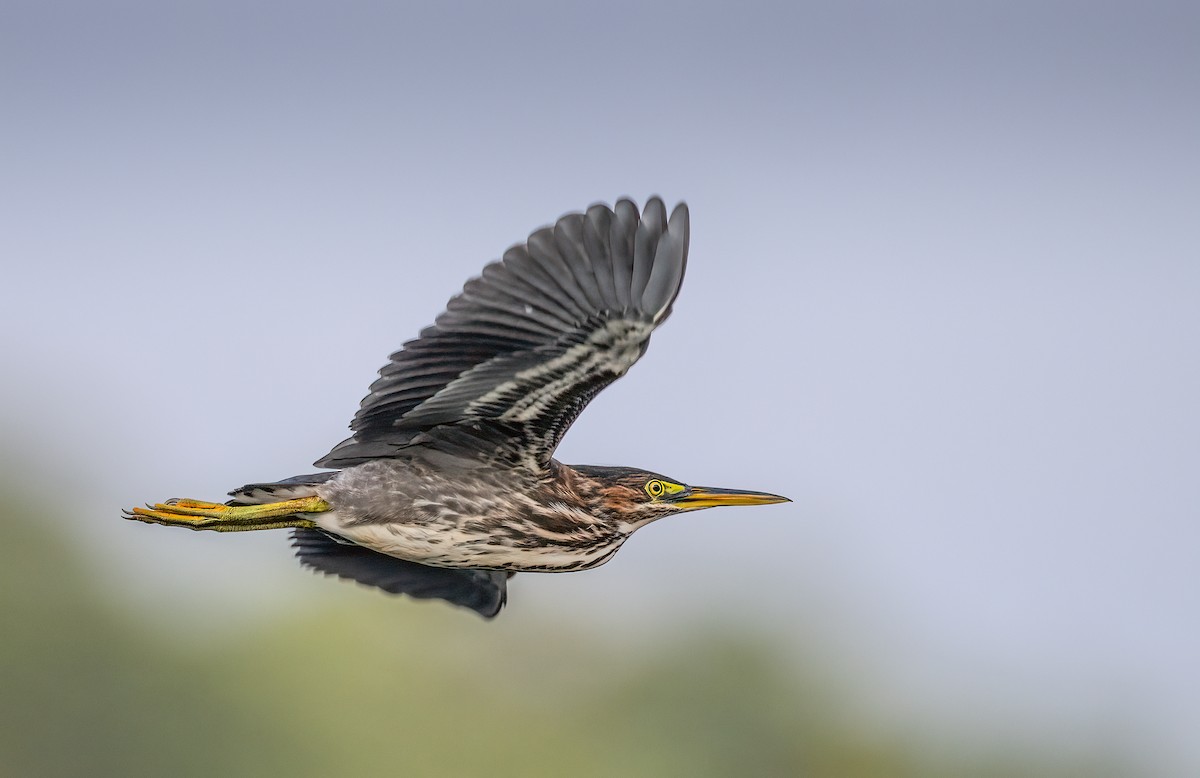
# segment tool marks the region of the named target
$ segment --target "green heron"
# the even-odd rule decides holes
[[[723,505],[756,505],[787,501],[774,494],[693,486],[656,473],[625,467],[568,466],[551,456],[568,427],[597,393],[622,375],[643,355],[653,331],[669,316],[684,275],[689,242],[689,214],[686,204],[678,204],[668,219],[663,202],[655,196],[641,211],[628,199],[570,214],[535,232],[468,283],[430,327],[391,356],[351,423],[353,435],[314,464],[332,471],[243,486],[224,505],[181,498],[124,513],[128,519],[198,530],[237,531],[290,528],[300,563],[323,572],[416,598],[440,598],[493,618],[506,602],[507,578],[517,571],[562,572],[590,569],[608,561],[635,530],[670,514]]]

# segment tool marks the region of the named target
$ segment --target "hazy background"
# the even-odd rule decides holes
[[[0,286],[3,630],[0,774],[410,772],[897,775],[1014,774],[1200,774],[1200,151],[1200,14],[1193,3],[516,4],[8,2],[0,10]],[[439,605],[391,599],[299,570],[282,534],[194,534],[120,521],[119,508],[179,495],[213,500],[241,483],[300,474],[337,442],[385,356],[427,324],[468,277],[534,228],[595,201],[655,193],[692,205],[692,244],[686,288],[643,363],[592,403],[558,451],[564,462],[641,465],[692,482],[781,492],[793,504],[683,516],[645,529],[607,567],[580,575],[516,577],[508,609],[492,624]]]

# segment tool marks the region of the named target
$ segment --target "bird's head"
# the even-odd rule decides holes
[[[692,486],[660,474],[631,468],[616,467],[574,466],[577,492],[594,507],[619,520],[639,526],[672,514],[719,506],[760,505],[785,502],[791,502],[788,498],[769,493],[708,487]]]

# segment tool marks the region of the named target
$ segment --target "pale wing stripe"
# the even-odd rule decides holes
[[[572,347],[560,357],[517,374],[514,379],[519,391],[512,392],[520,397],[500,418],[505,421],[529,422],[539,418],[550,408],[555,407],[578,386],[583,385],[602,372],[610,373],[614,379],[623,375],[640,358],[640,346],[653,329],[653,325],[617,320],[590,336],[587,342]]]

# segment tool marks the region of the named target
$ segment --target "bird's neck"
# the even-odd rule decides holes
[[[554,489],[566,503],[582,506],[594,516],[617,523],[628,523],[637,512],[632,510],[634,493],[628,488],[600,474],[619,469],[579,465],[573,466],[554,462],[552,468]],[[640,523],[634,523],[635,528]]]

